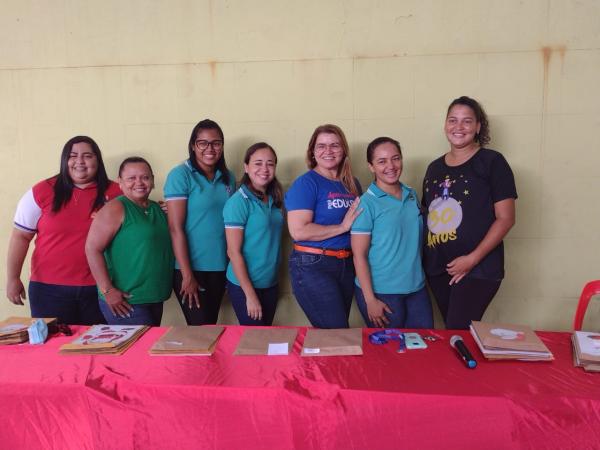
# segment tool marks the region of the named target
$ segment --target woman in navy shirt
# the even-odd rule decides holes
[[[319,328],[347,328],[349,315],[354,289],[354,273],[349,230],[360,212],[358,206],[361,189],[351,170],[348,145],[342,129],[334,125],[328,124],[317,127],[309,142],[306,157],[307,165],[310,170],[296,179],[285,196],[289,230],[294,242],[294,248],[289,260],[289,266],[293,292],[312,325]]]
[[[427,235],[424,255],[427,280],[439,306],[447,328],[452,329],[467,329],[472,320],[480,320],[500,286],[504,273],[503,239],[515,222],[515,200],[517,196],[513,173],[504,157],[499,152],[485,148],[490,139],[487,117],[482,107],[476,100],[463,96],[453,101],[448,108],[444,130],[450,145],[449,152],[429,164],[423,184],[423,203],[427,210]]]

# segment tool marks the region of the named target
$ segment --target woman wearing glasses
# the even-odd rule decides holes
[[[219,124],[209,119],[205,119],[198,123],[192,131],[188,145],[189,159],[171,170],[165,184],[164,193],[168,206],[168,222],[176,261],[173,286],[188,325],[213,324],[217,322],[221,302],[225,289],[225,272],[227,265],[226,246],[223,217],[223,206],[235,190],[235,178],[227,168],[224,156],[224,136]]]
[[[289,231],[294,241],[294,249],[288,262],[294,295],[313,326],[320,328],[347,328],[349,315],[354,289],[354,269],[350,247],[350,229],[355,219],[360,213],[358,206],[361,189],[359,182],[353,177],[350,164],[348,144],[342,130],[333,124],[321,125],[314,131],[309,143],[306,155],[307,166],[310,170],[296,179],[285,196]]]

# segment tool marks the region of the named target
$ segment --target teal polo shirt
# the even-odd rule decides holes
[[[186,162],[177,166],[170,171],[167,177],[164,188],[164,194],[166,201],[179,200],[187,200],[187,205],[185,229],[191,266],[194,271],[225,271],[227,264],[226,246],[222,211],[226,202],[235,190],[235,176],[229,171],[229,184],[225,185],[222,181],[222,174],[218,169],[212,181],[194,169],[188,159]],[[175,267],[180,268],[177,261]]]
[[[264,203],[243,184],[238,190],[227,202],[223,210],[223,217],[226,228],[244,230],[244,235],[242,251],[250,280],[255,288],[269,288],[274,286],[278,283],[277,279],[281,245],[281,237],[283,222],[283,217],[281,209],[274,206],[272,197],[269,197],[268,205]],[[232,284],[240,285],[230,261],[227,268],[227,278]]]
[[[373,182],[361,197],[360,207],[364,210],[354,221],[351,231],[352,235],[367,234],[371,236],[371,241],[368,256],[374,293],[383,294],[408,294],[418,291],[424,286],[425,278],[422,266],[421,253],[423,234],[423,222],[416,192],[411,188],[402,184],[402,200],[387,194],[379,188]],[[360,287],[358,277],[354,282]]]

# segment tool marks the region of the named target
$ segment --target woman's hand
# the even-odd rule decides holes
[[[129,304],[126,299],[131,297],[131,295],[123,292],[118,289],[113,287],[104,295],[107,304],[114,316],[125,317],[130,317],[130,314],[133,309],[132,305]]]
[[[262,307],[256,295],[247,295],[246,298],[247,313],[250,318],[254,320],[262,320]]]
[[[449,285],[455,284],[462,280],[472,269],[478,262],[473,254],[468,254],[456,258],[447,264],[447,270],[448,274],[452,276]]]
[[[181,301],[183,305],[187,299],[189,309],[192,309],[195,305],[199,310],[201,306],[199,296],[199,291],[205,291],[198,283],[193,275],[188,277],[184,276],[182,281],[182,285],[180,291],[182,297]]]
[[[350,230],[355,219],[359,216],[363,209],[358,209],[360,201],[360,197],[356,197],[352,205],[348,209],[341,224],[345,232]]]
[[[392,314],[393,313],[389,306],[383,302],[376,298],[366,302],[368,315],[369,319],[375,326],[384,328],[389,323],[389,319],[385,316],[385,312]]]
[[[6,294],[9,301],[16,305],[24,305],[23,300],[26,299],[25,289],[24,286],[19,278],[9,279],[7,282]]]

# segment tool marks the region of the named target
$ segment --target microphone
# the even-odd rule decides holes
[[[456,350],[458,354],[465,363],[468,368],[474,368],[478,365],[469,351],[463,340],[461,336],[455,335],[450,338],[450,345]]]

